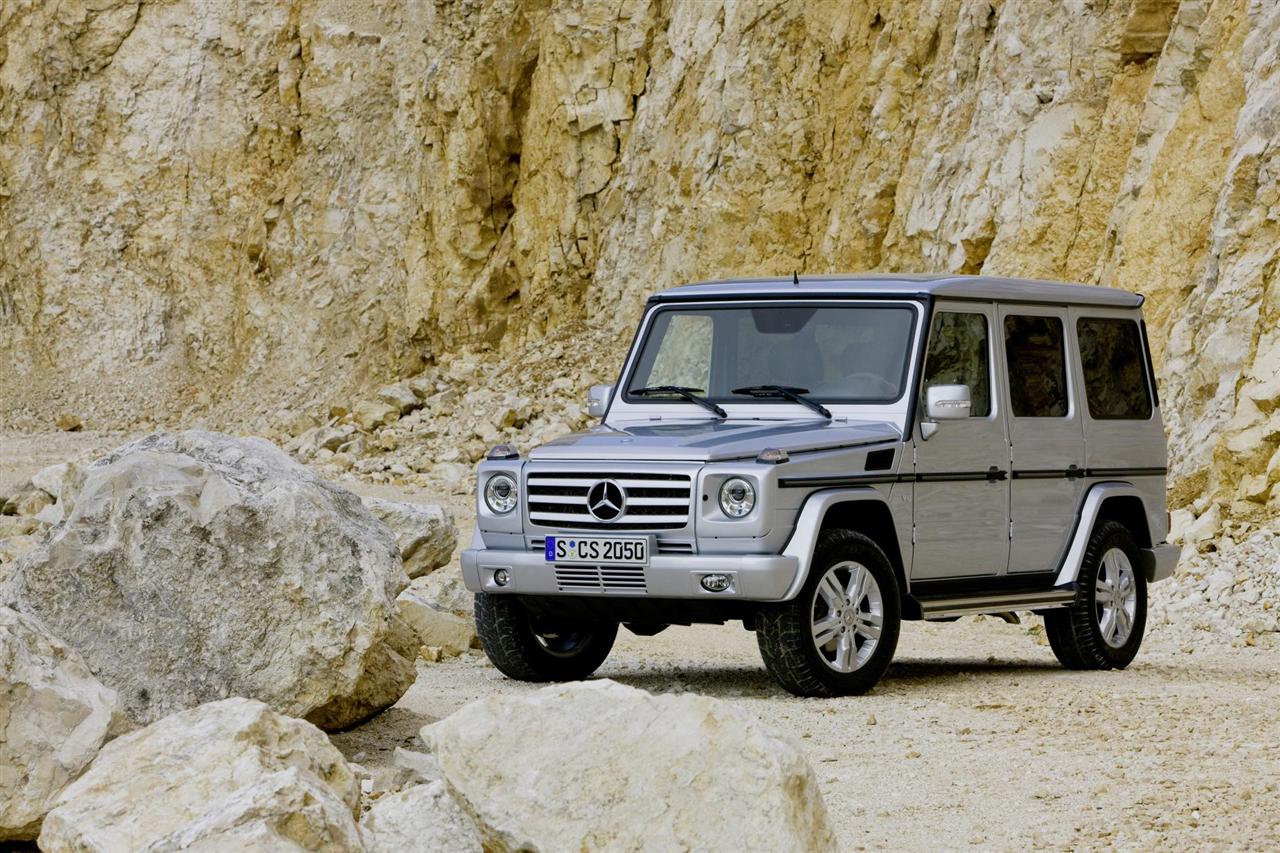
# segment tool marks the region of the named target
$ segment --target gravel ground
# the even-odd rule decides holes
[[[816,770],[832,820],[846,848],[954,849],[1075,848],[1280,850],[1280,649],[1270,640],[1254,648],[1233,646],[1188,611],[1187,622],[1155,626],[1136,662],[1124,672],[1072,673],[1058,667],[1034,619],[1020,627],[982,616],[942,625],[906,624],[895,664],[884,682],[870,696],[836,700],[796,700],[777,687],[763,670],[753,636],[737,626],[674,628],[649,639],[624,633],[599,675],[655,692],[690,691],[717,696],[798,737]],[[419,748],[418,728],[488,694],[535,689],[503,678],[479,654],[440,664],[419,663],[419,680],[395,708],[334,740],[346,754],[371,769],[389,763],[396,746]],[[20,435],[0,433],[0,493],[45,465],[94,455],[120,444],[127,435],[97,433]],[[353,478],[343,483],[363,493],[446,502],[467,538],[471,522],[470,498],[441,488],[421,491],[364,485]]]
[[[894,667],[873,695],[835,700],[800,700],[783,693],[764,672],[752,635],[734,626],[672,628],[652,639],[623,634],[599,675],[654,692],[691,691],[723,698],[801,739],[819,779],[835,828],[847,849],[1059,848],[1212,848],[1277,849],[1280,841],[1280,651],[1218,646],[1189,655],[1160,637],[1124,672],[1072,673],[1060,668],[1036,631],[981,617],[943,625],[906,624]],[[396,746],[414,747],[415,728],[486,695],[535,689],[503,678],[478,654],[446,664],[421,664],[417,683],[392,711],[335,740],[346,753],[372,768],[385,763]]]

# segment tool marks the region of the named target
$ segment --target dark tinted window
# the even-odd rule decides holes
[[[969,386],[972,404],[970,411],[971,416],[985,417],[991,412],[988,330],[986,318],[982,314],[939,312],[933,318],[926,361],[923,389],[936,385],[961,384]]]
[[[1005,340],[1010,382],[1010,406],[1014,415],[1020,417],[1065,417],[1068,412],[1068,390],[1065,366],[1062,321],[1056,317],[1030,316],[1007,316],[1005,320]]]
[[[1134,322],[1120,319],[1080,318],[1077,327],[1086,393],[1090,415],[1096,419],[1148,419],[1152,413],[1151,396],[1143,356],[1143,345],[1138,325]]]

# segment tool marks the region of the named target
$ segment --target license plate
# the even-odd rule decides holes
[[[601,565],[621,564],[630,565],[648,565],[649,543],[646,538],[592,537],[553,536],[545,539],[545,556],[547,562]]]

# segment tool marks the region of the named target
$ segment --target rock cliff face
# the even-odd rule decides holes
[[[1273,514],[1280,471],[1280,334],[1276,327],[1280,206],[1280,7],[1269,0],[891,0],[704,3],[648,0],[313,0],[154,0],[0,0],[0,356],[0,394],[20,402],[7,417],[47,421],[67,406],[102,425],[127,422],[161,404],[172,414],[265,419],[281,404],[314,408],[470,349],[489,347],[489,360],[546,335],[563,339],[585,327],[613,336],[597,372],[611,373],[645,293],[686,280],[726,275],[872,269],[1007,273],[1109,284],[1145,292],[1171,433],[1177,502],[1247,520]]]

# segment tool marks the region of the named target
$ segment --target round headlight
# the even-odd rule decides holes
[[[517,506],[518,490],[516,482],[511,476],[504,474],[497,474],[489,478],[485,486],[484,493],[485,502],[489,509],[496,514],[503,515],[512,511]]]
[[[719,502],[721,509],[726,516],[737,519],[745,517],[753,510],[756,500],[755,488],[745,479],[735,477],[725,481],[720,490],[719,497]]]

